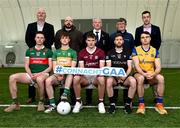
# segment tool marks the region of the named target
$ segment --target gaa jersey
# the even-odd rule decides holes
[[[78,59],[79,62],[84,62],[84,67],[87,68],[99,68],[100,66],[100,61],[105,61],[105,55],[104,51],[99,48],[96,48],[95,52],[91,54],[88,52],[86,48],[84,49],[79,52]]]
[[[106,61],[109,62],[107,61],[111,61],[111,67],[118,67],[123,68],[126,72],[128,68],[127,61],[130,60],[131,60],[131,56],[129,51],[125,49],[122,49],[124,50],[120,53],[119,53],[115,51],[117,50],[113,49],[109,51],[106,57]]]
[[[55,50],[53,54],[53,61],[56,61],[56,64],[60,66],[67,67],[71,67],[72,63],[72,61],[77,61],[77,55],[76,51],[70,48],[66,50],[59,49]]]
[[[154,65],[155,59],[159,59],[159,54],[158,50],[157,50],[153,47],[151,45],[148,51],[146,51],[141,47],[143,46],[139,46],[135,48],[134,48],[132,52],[132,56],[138,56],[139,61],[139,65],[141,69],[145,72],[150,71],[154,72],[155,68],[155,63]]]
[[[46,48],[45,47],[39,50],[38,50],[34,47],[35,48],[31,48],[26,51],[26,53],[25,57],[28,58],[29,58],[29,67],[32,73],[38,73],[43,71],[49,67],[49,59],[53,58],[52,57],[52,53],[53,54],[51,50]]]

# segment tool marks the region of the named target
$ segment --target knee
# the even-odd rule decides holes
[[[37,83],[43,83],[44,81],[41,77],[37,77],[36,80]]]
[[[16,78],[17,79],[15,74],[11,75],[9,77],[9,82],[16,82]]]
[[[51,79],[49,78],[48,77],[45,81],[46,88],[47,87],[51,85]]]
[[[134,88],[135,89],[137,84],[136,81],[136,79],[132,77],[130,79],[130,87]]]
[[[112,86],[113,80],[111,78],[107,78],[106,85],[107,88],[111,88]]]
[[[141,75],[137,77],[136,78],[138,85],[143,85],[145,79],[144,76]]]
[[[164,85],[164,77],[163,76],[159,74],[158,76],[157,74],[157,79],[159,83],[163,83]]]
[[[75,76],[73,79],[73,87],[77,86],[77,85],[80,81],[80,77],[79,76]]]

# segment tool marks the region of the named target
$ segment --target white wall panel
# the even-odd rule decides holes
[[[87,18],[92,18],[93,17],[93,13],[92,9],[93,7],[92,8],[93,3],[92,0],[82,0],[82,14],[80,18],[79,16],[80,20],[82,18],[89,19]]]

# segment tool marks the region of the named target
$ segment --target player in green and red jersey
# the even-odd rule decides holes
[[[45,79],[49,76],[49,73],[52,69],[52,51],[46,48],[45,48],[43,44],[45,40],[44,35],[42,32],[37,32],[35,37],[36,45],[34,48],[31,48],[26,51],[25,63],[25,67],[26,73],[18,73],[14,74],[9,77],[9,88],[11,96],[13,101],[11,105],[3,110],[6,112],[11,112],[14,110],[18,110],[20,109],[20,105],[17,96],[17,83],[29,84],[34,83],[36,82],[39,88],[39,94],[40,100],[38,104],[38,108],[37,111],[44,111],[44,105],[43,101],[44,97],[44,83]]]
[[[57,65],[65,67],[76,67],[77,55],[76,51],[72,49],[69,47],[70,39],[69,33],[65,32],[63,32],[60,37],[61,47],[61,48],[54,51],[53,56],[53,68],[54,70]],[[54,110],[55,110],[56,107],[55,102],[54,94],[53,85],[58,85],[63,80],[65,80],[65,86],[64,91],[61,97],[61,100],[67,100],[67,96],[69,95],[70,91],[70,87],[72,83],[73,77],[74,76],[70,74],[68,75],[54,74],[47,79],[46,80],[46,89],[48,96],[50,104],[48,108],[48,109],[45,110],[45,113],[49,113]]]

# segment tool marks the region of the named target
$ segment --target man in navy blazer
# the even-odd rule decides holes
[[[53,25],[49,24],[50,23],[45,22],[46,14],[45,10],[43,8],[39,8],[37,12],[37,22],[35,22],[28,24],[25,36],[25,41],[28,47],[31,48],[35,46],[36,44],[35,40],[35,36],[37,31],[41,31],[43,32],[45,37],[45,41],[44,43],[45,47],[51,49],[52,43],[53,45],[54,37],[54,29]],[[27,103],[33,103],[31,102],[35,101],[35,93],[36,95],[35,87],[33,86],[29,86],[28,90],[29,100],[28,98]]]
[[[44,33],[45,37],[45,41],[44,43],[45,47],[51,49],[52,44],[53,46],[54,36],[54,29],[53,25],[49,24],[50,23],[45,22],[46,14],[45,10],[43,8],[39,8],[37,12],[37,22],[35,22],[28,24],[25,37],[25,41],[28,47],[30,48],[34,47],[36,43],[34,39],[35,39],[35,35],[37,31],[42,31]]]
[[[154,25],[150,23],[151,17],[151,15],[149,11],[146,11],[142,12],[142,19],[144,24],[141,26],[137,28],[136,27],[135,36],[135,46],[137,46],[141,45],[140,38],[141,33],[144,31],[148,31],[151,35],[151,43],[150,41],[151,46],[152,46],[158,50],[159,50],[159,49],[161,45],[161,34],[160,29],[159,27]]]

